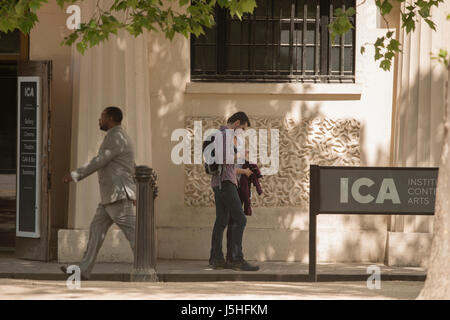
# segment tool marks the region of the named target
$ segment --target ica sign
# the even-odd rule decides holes
[[[27,97],[33,97],[35,96],[34,89],[33,87],[24,87],[24,96]]]
[[[349,178],[343,176],[340,180],[340,203],[349,203],[349,197],[351,197],[357,202],[361,204],[366,204],[371,203],[382,204],[386,201],[390,201],[394,204],[399,204],[401,203],[395,182],[393,178],[384,178],[380,185],[375,185],[374,181],[366,177],[362,177],[356,180],[349,186]],[[362,192],[364,188],[366,192]]]

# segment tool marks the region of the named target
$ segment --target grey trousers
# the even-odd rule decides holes
[[[113,223],[116,223],[122,231],[129,242],[134,255],[135,241],[135,232],[136,216],[132,201],[125,199],[106,205],[99,204],[95,215],[90,225],[89,238],[87,247],[83,257],[79,265],[81,273],[88,278],[90,277],[98,253],[102,245],[108,230]]]

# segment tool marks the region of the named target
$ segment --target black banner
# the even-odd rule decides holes
[[[37,218],[39,207],[39,192],[38,188],[39,176],[38,150],[39,136],[39,125],[38,92],[39,88],[37,79],[23,81],[19,78],[19,136],[18,177],[17,189],[18,203],[17,213],[18,217],[17,232],[17,236],[24,236],[37,237],[39,232],[37,222]]]

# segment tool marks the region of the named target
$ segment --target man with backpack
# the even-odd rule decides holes
[[[234,139],[234,132],[239,129],[245,130],[251,125],[248,116],[243,112],[237,112],[228,119],[226,126],[221,126],[218,133],[214,136],[216,161],[219,165],[219,170],[212,171],[207,169],[208,173],[212,174],[211,185],[214,191],[216,210],[216,218],[212,234],[211,249],[209,264],[211,268],[216,269],[231,268],[235,270],[248,271],[257,271],[260,267],[249,264],[244,258],[242,250],[242,242],[243,234],[247,220],[243,210],[237,188],[237,179],[236,174],[243,174],[250,176],[253,172],[249,169],[235,168],[235,156],[229,156],[233,153]],[[224,258],[222,247],[223,233],[229,222],[229,214],[233,220],[232,229],[231,245],[232,251],[232,260],[228,266]],[[223,143],[223,150],[220,149]],[[229,161],[231,157],[233,161]]]

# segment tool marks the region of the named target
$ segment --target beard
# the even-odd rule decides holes
[[[108,127],[107,129],[106,126],[100,124],[100,130],[104,131],[108,131]]]

